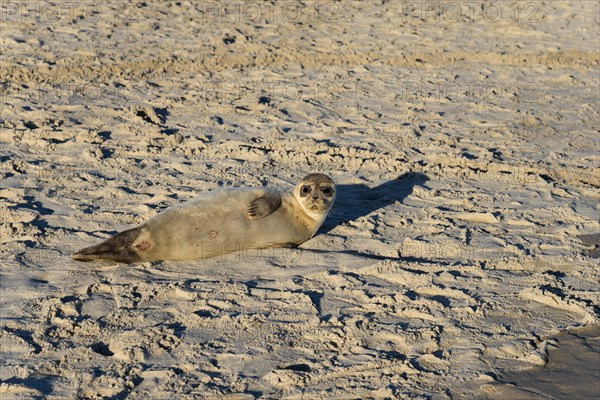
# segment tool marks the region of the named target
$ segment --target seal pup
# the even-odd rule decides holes
[[[139,226],[119,233],[97,245],[79,250],[73,255],[73,259],[79,261],[109,261],[125,263],[166,260],[188,260],[208,258],[242,250],[275,247],[295,247],[311,238],[324,221],[335,200],[336,188],[332,179],[325,174],[313,173],[306,176],[296,185],[291,193],[283,193],[267,188],[233,188],[204,193],[185,203],[165,210]]]

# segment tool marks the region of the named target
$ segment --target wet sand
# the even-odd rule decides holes
[[[491,385],[486,388],[490,399],[572,399],[595,399],[600,398],[600,325],[591,325],[584,328],[573,329],[549,339],[547,362],[544,366],[521,372],[506,371],[499,374],[497,378],[499,383]]]

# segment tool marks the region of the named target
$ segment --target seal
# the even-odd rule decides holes
[[[291,192],[282,193],[268,188],[233,188],[204,193],[185,203],[165,210],[139,226],[119,233],[97,245],[79,250],[73,256],[74,260],[87,262],[94,261],[110,261],[124,263],[167,260],[188,260],[209,258],[241,250],[275,247],[295,247],[311,238],[322,224],[335,200],[336,188],[332,179],[325,174],[313,173],[304,177]]]

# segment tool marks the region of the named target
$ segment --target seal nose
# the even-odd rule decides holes
[[[319,196],[315,195],[313,195],[311,196],[313,200],[318,200]]]

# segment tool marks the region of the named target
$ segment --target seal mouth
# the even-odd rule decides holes
[[[328,207],[326,203],[322,200],[311,200],[313,201],[308,201],[306,205],[306,208],[312,211],[323,211],[327,209]]]

